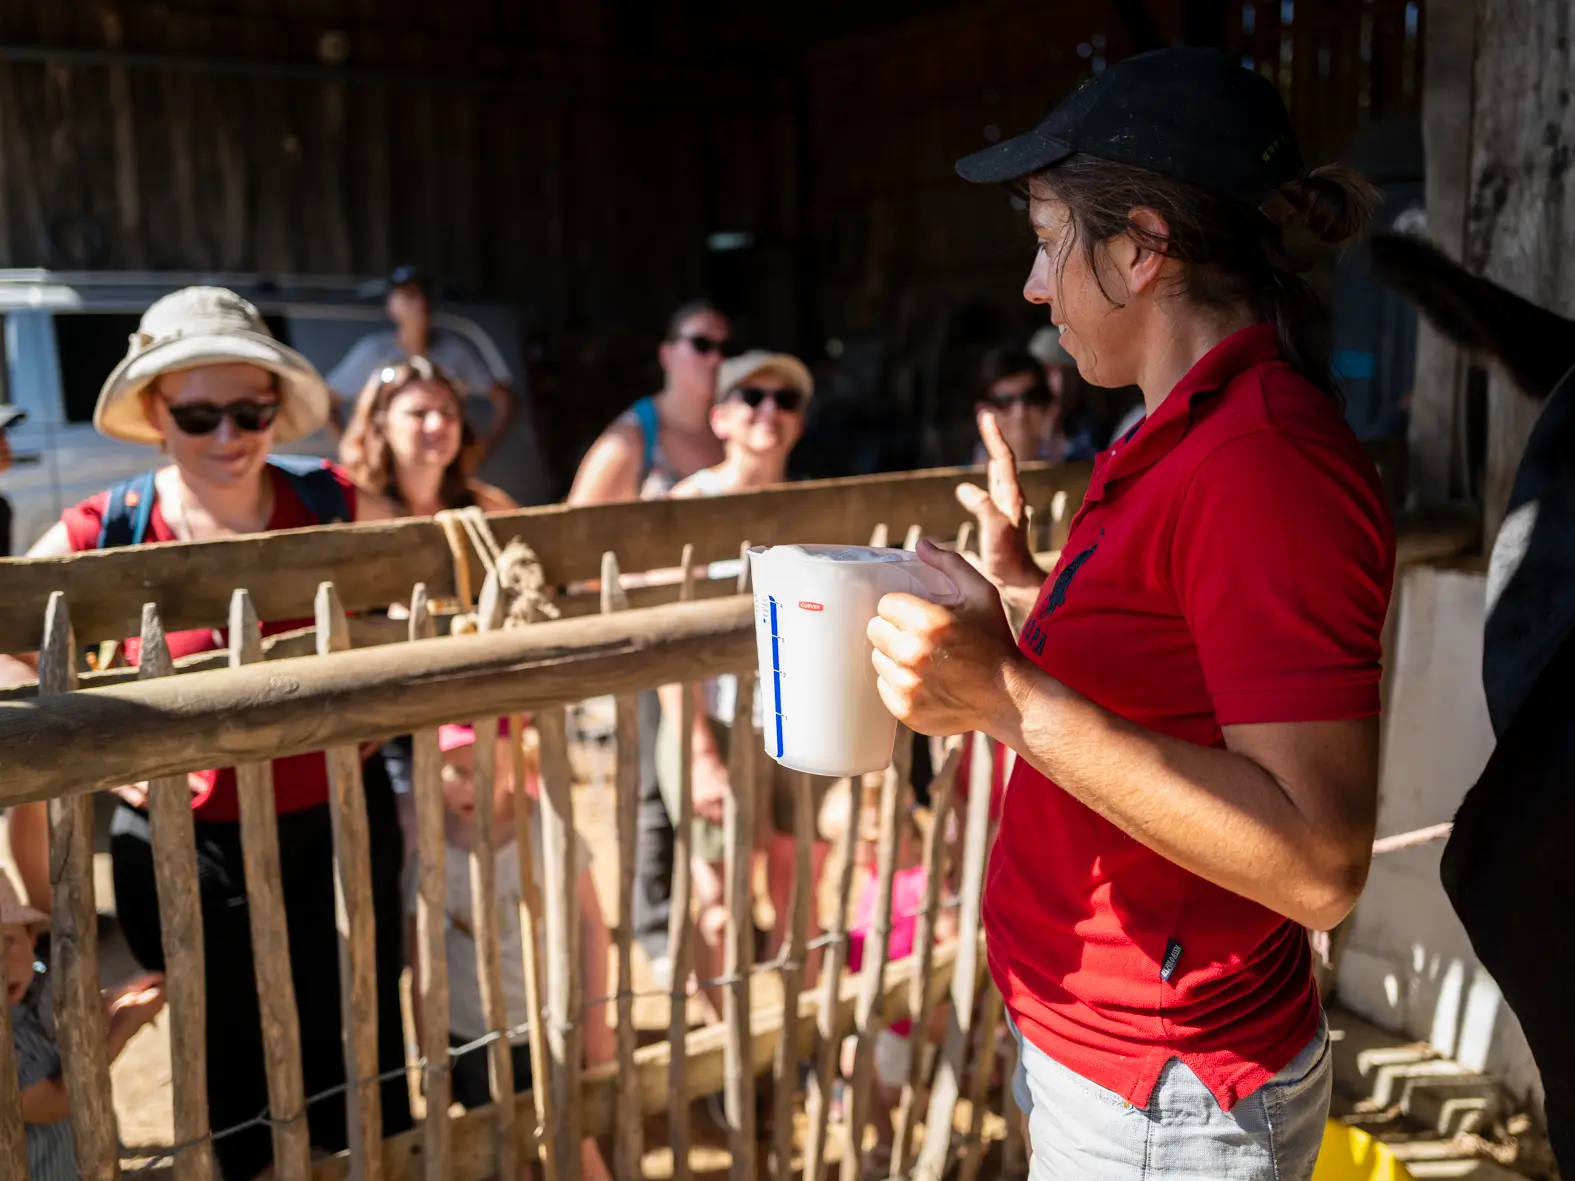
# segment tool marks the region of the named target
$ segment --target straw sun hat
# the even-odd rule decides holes
[[[196,286],[180,289],[154,302],[143,315],[137,332],[131,336],[128,352],[103,384],[94,414],[94,426],[107,437],[140,444],[159,445],[164,440],[146,416],[139,393],[162,374],[225,363],[251,363],[276,375],[282,404],[274,426],[274,439],[282,443],[309,435],[327,420],[331,400],[322,378],[306,358],[275,339],[257,309],[232,291],[218,287]]]
[[[19,893],[8,872],[0,868],[0,924],[30,926],[49,922],[49,916],[41,911],[26,905],[22,901]]]
[[[813,393],[813,378],[808,368],[795,356],[756,349],[746,352],[723,362],[719,369],[716,390],[719,401],[757,374],[770,372],[777,375],[808,399]]]

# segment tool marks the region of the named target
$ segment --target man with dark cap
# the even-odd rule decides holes
[[[386,310],[394,328],[369,334],[358,341],[325,379],[336,400],[331,426],[336,436],[349,416],[345,404],[354,402],[370,379],[384,367],[417,355],[425,357],[460,385],[471,401],[484,399],[492,409],[484,429],[467,413],[476,441],[469,457],[471,470],[489,455],[508,430],[516,412],[516,396],[510,385],[511,377],[500,359],[487,360],[466,335],[432,324],[431,285],[428,275],[415,266],[398,266],[390,276]]]

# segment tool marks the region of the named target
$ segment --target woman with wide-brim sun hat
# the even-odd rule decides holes
[[[330,399],[321,378],[306,359],[274,338],[254,306],[225,288],[189,287],[166,296],[147,309],[123,359],[103,385],[93,421],[109,437],[159,448],[167,462],[68,509],[29,553],[50,557],[121,545],[218,538],[333,522],[388,518],[396,512],[383,498],[358,491],[342,470],[318,460],[269,460],[272,446],[313,433],[326,419]],[[268,1102],[233,768],[190,774],[204,928],[209,1117],[216,1132],[253,1119]],[[285,908],[300,1025],[305,1092],[311,1095],[344,1082],[327,766],[321,753],[278,759],[272,762]],[[402,841],[382,762],[373,758],[364,768],[376,913],[380,1071],[404,1064],[397,979],[402,963],[399,880]],[[143,783],[121,788],[110,834],[118,917],[134,956],[148,970],[162,970],[164,957]],[[48,910],[47,829],[41,804],[13,812],[11,840],[33,905]],[[271,1131],[263,1125],[217,1139],[213,1148],[226,1179],[250,1179],[268,1167],[272,1157]],[[344,1098],[339,1095],[308,1107],[312,1144],[331,1152],[347,1145]],[[403,1074],[381,1089],[384,1132],[394,1133],[412,1125]],[[228,640],[222,629],[197,629],[166,636],[173,658],[222,647]],[[0,675],[32,680],[33,660],[6,657]],[[310,619],[264,622],[264,635],[311,624]],[[126,657],[135,664],[140,644],[125,641]]]
[[[888,595],[870,629],[882,697],[899,718],[925,734],[982,731],[1018,752],[983,899],[991,968],[1023,1050],[1014,1089],[1026,1118],[1033,1178],[1307,1181],[1319,1151],[1331,1090],[1329,1045],[1304,928],[1329,928],[1350,912],[1366,877],[1375,825],[1381,632],[1394,575],[1393,523],[1376,471],[1344,419],[1330,374],[1325,312],[1299,272],[1322,250],[1352,238],[1375,202],[1372,189],[1342,169],[1304,171],[1286,110],[1273,84],[1212,51],[1173,48],[1119,62],[1082,85],[1032,131],[958,162],[962,177],[1024,194],[1039,246],[1023,294],[1045,308],[1084,378],[1100,386],[1140,386],[1148,412],[1141,426],[1101,454],[1057,569],[1046,580],[1029,557],[1013,457],[986,412],[990,488],[958,491],[981,521],[981,568],[926,544],[921,552],[962,590],[957,608]],[[1015,640],[1004,621],[1003,596],[1027,610]]]

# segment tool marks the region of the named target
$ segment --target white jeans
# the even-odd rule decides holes
[[[1163,1069],[1146,1108],[1139,1108],[1055,1061],[1021,1037],[1013,1025],[1020,1048],[1019,1065],[1013,1080],[1014,1097],[1028,1119],[1031,1156],[1029,1181],[1309,1181],[1320,1150],[1332,1089],[1332,1062],[1327,1023],[1322,1020],[1315,1036],[1282,1071],[1227,1112],[1189,1068],[1173,1057]]]

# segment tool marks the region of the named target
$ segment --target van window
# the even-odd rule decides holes
[[[111,371],[125,356],[130,335],[137,330],[141,315],[133,313],[94,312],[90,313],[58,313],[53,317],[65,418],[70,423],[91,422],[100,387]]]
[[[53,316],[65,419],[71,423],[91,422],[99,393],[106,378],[125,357],[130,337],[137,331],[142,314],[126,312],[62,312]],[[288,325],[282,316],[264,316],[269,327],[280,340],[288,343]]]

